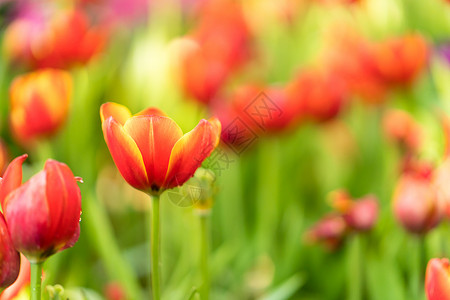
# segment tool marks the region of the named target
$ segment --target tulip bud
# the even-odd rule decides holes
[[[410,232],[418,234],[423,234],[435,227],[441,221],[443,214],[443,204],[439,199],[436,191],[431,181],[432,177],[428,172],[420,172],[416,171],[415,173],[411,172],[404,173],[398,182],[393,197],[393,207],[395,216],[400,223]]]
[[[305,235],[306,241],[311,243],[317,243],[315,242],[323,243],[328,249],[333,250],[337,248],[341,243],[345,235],[347,230],[347,226],[345,221],[341,215],[335,214],[329,214],[324,217],[316,223],[313,227],[309,229]]]
[[[13,284],[17,277],[19,273],[20,265],[20,255],[15,249],[13,245],[7,225],[4,218],[0,212],[0,291],[4,289]]]
[[[428,263],[426,271],[425,286],[426,295],[428,300],[450,300],[450,287],[449,283],[450,279],[449,275],[450,273],[450,261],[446,258],[440,259],[436,258],[432,258]]]
[[[65,164],[52,160],[47,160],[43,170],[32,177],[26,183],[22,184],[22,164],[28,155],[22,155],[11,162],[6,171],[0,189],[0,200],[15,248],[26,256],[30,262],[35,263],[43,261],[52,254],[73,246],[79,238],[81,207],[81,196],[77,182],[70,169]]]
[[[53,69],[45,69],[17,77],[12,84],[10,90],[10,102],[11,106],[10,121],[12,132],[16,139],[21,143],[25,145],[33,144],[37,139],[50,136],[56,132],[63,124],[67,117],[69,109],[72,86],[72,80],[69,72]]]

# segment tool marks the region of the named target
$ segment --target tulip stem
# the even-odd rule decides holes
[[[38,262],[36,263],[31,263],[30,266],[30,274],[31,300],[40,300],[41,298],[41,293],[42,273],[42,268],[43,262]]]
[[[201,292],[201,300],[208,300],[210,295],[210,284],[209,261],[209,214],[199,215],[201,230],[201,250],[200,254],[202,278],[203,282]]]
[[[151,208],[151,271],[153,300],[160,300],[160,215],[159,217],[160,212],[159,203],[160,198],[158,194],[158,196],[151,196],[152,207]]]

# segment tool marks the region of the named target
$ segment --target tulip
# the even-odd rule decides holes
[[[404,85],[411,84],[426,67],[428,60],[429,52],[427,44],[423,37],[417,34],[412,34],[397,38],[389,39],[375,45],[375,62],[378,72],[385,81],[391,84],[402,84]]]
[[[14,62],[22,64],[32,68],[44,68],[48,67],[57,68],[67,68],[79,64],[86,64],[92,57],[101,52],[106,42],[106,33],[104,29],[92,25],[84,12],[80,10],[54,11],[50,10],[50,18],[32,18],[22,17],[15,20],[9,25],[5,33],[4,43],[6,55]]]
[[[397,183],[394,193],[393,200],[393,207],[395,216],[400,223],[409,231],[413,233],[420,234],[426,233],[437,225],[442,218],[444,209],[442,201],[438,198],[437,193],[432,182],[432,173],[428,169],[420,167],[415,167],[416,169],[409,167],[405,172]]]
[[[374,225],[377,219],[379,210],[379,206],[376,197],[372,195],[368,195],[361,198],[355,201],[351,199],[350,195],[346,191],[338,190],[333,193],[332,198],[332,205],[341,213],[349,228],[358,231],[367,231],[371,229]]]
[[[440,258],[432,258],[428,263],[426,271],[425,286],[426,295],[428,300],[450,300],[450,284],[449,286],[450,278],[449,276],[450,272],[450,261],[446,258],[438,259]]]
[[[44,169],[29,179],[26,183],[22,184],[22,164],[28,155],[22,155],[12,161],[5,172],[1,185],[0,200],[15,248],[26,256],[31,263],[38,263],[55,253],[73,246],[78,239],[80,227],[81,203],[80,191],[76,179],[67,165],[53,160],[47,160]]]
[[[4,141],[0,139],[0,176],[2,176],[8,164],[9,160],[9,156],[8,152],[7,147]]]
[[[221,125],[218,119],[203,120],[191,131],[184,135],[178,125],[157,108],[148,108],[133,116],[126,107],[115,103],[104,103],[100,109],[100,113],[105,140],[115,163],[124,179],[132,186],[149,194],[152,202],[151,251],[152,261],[151,265],[152,273],[152,279],[153,299],[160,300],[160,273],[159,269],[160,257],[160,251],[159,196],[163,191],[183,184],[190,178],[219,143]]]
[[[30,145],[36,142],[37,139],[47,137],[53,135],[63,124],[67,118],[69,109],[72,86],[72,80],[70,74],[64,71],[53,69],[44,69],[17,77],[13,82],[10,89],[10,102],[11,106],[10,117],[10,123],[12,132],[15,138],[23,145]]]
[[[386,113],[383,118],[383,127],[387,138],[397,143],[404,152],[409,153],[415,153],[421,145],[422,137],[422,132],[419,126],[410,115],[403,111],[399,110],[391,110]]]
[[[300,110],[308,117],[317,121],[325,121],[333,118],[339,114],[345,103],[346,95],[343,84],[337,80],[333,74],[311,69],[300,73],[286,86],[286,97],[291,98],[289,103],[298,103],[300,106]]]
[[[25,256],[21,255],[20,256],[20,269],[19,274],[17,278],[13,284],[3,291],[0,295],[0,300],[5,300],[16,299],[13,297],[15,297],[19,294],[30,285],[30,263],[26,258]]]
[[[441,118],[445,139],[445,150],[444,159],[437,169],[434,175],[433,179],[433,183],[437,193],[439,199],[445,206],[445,213],[447,217],[450,217],[450,187],[448,183],[450,179],[450,119],[446,115],[442,115]]]
[[[306,241],[315,243],[316,242],[323,243],[328,249],[333,250],[337,248],[341,243],[347,231],[347,225],[344,219],[341,215],[332,213],[325,216],[314,225],[306,232],[305,237]]]
[[[4,290],[4,289],[13,284],[17,277],[19,273],[20,265],[20,256],[14,247],[8,228],[3,215],[0,212],[0,291]]]
[[[210,154],[218,144],[221,125],[218,119],[203,120],[191,131],[184,135],[178,125],[157,108],[149,108],[133,116],[126,107],[115,103],[106,103],[101,106],[100,111],[104,136],[112,157],[121,174],[128,183],[137,189],[153,194],[160,194],[163,190],[172,188],[181,185],[194,175],[195,171]]]

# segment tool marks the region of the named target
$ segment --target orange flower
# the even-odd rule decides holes
[[[10,123],[13,134],[18,141],[25,145],[32,144],[36,139],[52,135],[58,130],[67,118],[70,102],[72,86],[72,80],[70,74],[65,71],[53,69],[44,69],[17,77],[13,82],[10,88],[10,102],[11,106],[10,119]]]
[[[124,178],[129,184],[137,189],[150,193],[159,194],[165,189],[171,188],[181,185],[194,175],[196,170],[215,148],[219,141],[221,125],[218,119],[201,120],[193,130],[183,135],[182,131],[174,121],[156,108],[148,108],[133,116],[126,107],[115,103],[106,103],[101,106],[100,112],[104,137],[113,159],[117,167]]]
[[[428,61],[429,52],[427,44],[423,37],[417,34],[411,34],[398,38],[393,38],[377,44],[375,47],[375,62],[377,69],[381,76],[387,83],[394,84],[411,84],[425,68]]]
[[[388,138],[393,141],[398,143],[401,149],[408,153],[415,153],[419,147],[421,143],[422,139],[422,132],[420,127],[409,114],[401,110],[389,110],[383,117],[383,125],[384,131]]]
[[[66,68],[74,65],[87,63],[93,56],[102,51],[103,47],[106,42],[106,31],[102,28],[92,26],[86,14],[80,10],[69,10],[65,11],[54,11],[50,19],[41,23],[36,22],[34,19],[21,18],[14,21],[6,30],[4,42],[6,54],[15,62],[26,65],[33,68],[51,67],[56,68]]]
[[[425,285],[425,289],[427,296],[428,300],[450,300],[450,287],[449,283],[450,279],[450,261],[446,258],[439,259],[437,258],[432,258],[428,263],[426,271]]]

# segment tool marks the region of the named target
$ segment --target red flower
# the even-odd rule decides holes
[[[19,273],[20,265],[20,256],[14,247],[9,233],[8,228],[3,215],[0,212],[0,291],[1,291],[9,286],[14,283]]]
[[[437,192],[432,182],[432,172],[427,166],[415,165],[408,163],[402,176],[396,186],[393,198],[393,207],[395,216],[400,223],[409,231],[413,233],[421,234],[425,233],[435,227],[442,220],[444,207],[442,202],[438,197]]]
[[[72,80],[70,74],[65,71],[53,69],[44,69],[17,77],[13,82],[10,88],[10,100],[11,106],[10,119],[11,129],[13,134],[18,141],[25,145],[31,144],[40,138],[52,135],[62,126],[66,119],[68,114],[72,88]]]
[[[439,259],[437,258],[432,258],[428,263],[426,271],[425,285],[425,289],[427,296],[427,300],[450,300],[450,287],[449,283],[450,279],[450,261],[446,258]]]
[[[425,68],[428,61],[429,52],[427,44],[423,37],[417,34],[411,34],[399,38],[395,38],[384,41],[375,45],[375,59],[377,70],[385,82],[392,84],[411,84]]]
[[[13,284],[11,285],[0,294],[0,300],[8,300],[13,299],[24,289],[30,284],[30,263],[26,258],[25,256],[21,255],[20,256],[20,269],[19,274],[17,278]]]
[[[341,243],[347,231],[347,225],[342,216],[338,214],[327,214],[320,220],[311,228],[306,232],[305,237],[306,241],[316,243],[316,242],[323,243],[328,249],[333,250],[337,248]]]
[[[104,136],[112,157],[117,167],[124,178],[129,184],[137,189],[150,193],[159,193],[163,190],[181,185],[194,175],[196,170],[215,148],[219,141],[221,126],[219,121],[215,117],[208,120],[201,120],[193,130],[183,135],[182,131],[176,123],[157,108],[149,108],[133,116],[126,107],[115,103],[106,103],[101,106],[100,112]]]
[[[76,180],[71,171],[65,164],[52,160],[47,160],[43,170],[32,177],[26,183],[22,184],[22,164],[28,155],[22,155],[11,162],[6,171],[0,187],[0,200],[15,248],[26,256],[30,262],[41,262],[54,253],[73,246],[79,237],[81,208],[81,195]]]

